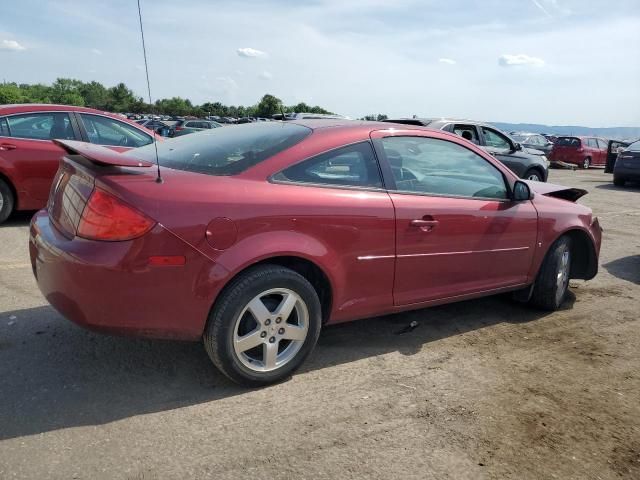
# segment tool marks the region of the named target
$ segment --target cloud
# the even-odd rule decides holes
[[[96,55],[102,55],[103,52],[100,50],[96,48],[94,48],[90,51]]]
[[[440,63],[451,65],[453,65],[457,63],[455,60],[448,58],[439,58],[438,61]]]
[[[4,50],[19,51],[24,50],[27,48],[14,40],[9,40],[5,39],[1,41],[0,42],[0,50]]]
[[[552,16],[546,8],[537,0],[531,0],[533,4],[547,16],[551,18]]]
[[[530,56],[525,54],[504,54],[499,57],[498,61],[499,65],[503,67],[522,66],[530,66],[539,67],[544,66],[545,63],[544,60],[539,58]]]
[[[237,54],[242,57],[251,58],[264,57],[267,55],[266,52],[248,47],[244,48],[238,48],[237,50]]]
[[[216,81],[221,83],[224,89],[229,90],[234,90],[238,89],[238,85],[236,81],[232,78],[227,76],[224,76],[220,77],[216,77]]]
[[[260,74],[260,78],[265,80],[269,80],[273,78],[273,76],[270,72],[266,71],[264,71]]]

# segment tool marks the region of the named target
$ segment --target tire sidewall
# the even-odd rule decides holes
[[[0,208],[0,223],[4,222],[9,216],[12,213],[14,205],[14,200],[12,192],[8,185],[4,181],[0,179],[0,195],[3,201],[2,204],[2,208]]]
[[[258,386],[278,382],[288,377],[299,367],[314,348],[320,333],[321,325],[321,307],[317,294],[309,282],[294,271],[282,268],[282,274],[276,279],[271,276],[258,279],[247,288],[243,288],[239,284],[231,288],[227,294],[234,296],[233,300],[223,304],[221,309],[215,309],[208,327],[217,329],[216,336],[219,366],[223,371],[234,380],[245,385]],[[305,303],[308,310],[309,317],[308,333],[303,345],[292,360],[282,367],[270,372],[256,372],[243,365],[238,358],[233,347],[235,325],[237,317],[241,314],[250,300],[261,293],[272,288],[285,288],[296,292]],[[242,289],[239,294],[235,289]]]

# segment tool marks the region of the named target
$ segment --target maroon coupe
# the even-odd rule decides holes
[[[590,279],[597,273],[602,230],[589,209],[575,202],[586,191],[522,180],[482,149],[454,134],[415,127],[335,119],[258,123],[202,132],[157,144],[161,178],[156,170],[154,145],[120,154],[103,147],[72,141],[57,142],[68,151],[58,170],[46,210],[37,213],[31,223],[30,255],[38,285],[49,302],[68,319],[94,330],[155,337],[202,340],[215,366],[236,382],[254,386],[278,381],[291,374],[314,348],[322,325],[413,309],[508,291],[537,307],[554,310],[562,303],[570,278]]]

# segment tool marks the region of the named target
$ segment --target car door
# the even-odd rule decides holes
[[[602,139],[596,139],[596,141],[598,145],[599,154],[599,158],[598,165],[603,166],[605,166],[607,162],[607,151],[608,145],[606,141]]]
[[[85,113],[78,113],[83,140],[95,144],[105,146],[119,152],[143,146],[153,142],[153,137],[144,131],[129,124],[107,116]]]
[[[24,210],[41,208],[45,205],[49,195],[50,188],[61,158],[65,152],[62,148],[52,142],[52,139],[79,139],[79,132],[71,115],[67,112],[54,112],[41,111],[37,112],[8,115],[4,117],[2,133],[0,137],[0,164],[14,184],[18,195],[18,207]]]
[[[372,136],[386,173],[385,180],[396,211],[396,261],[394,285],[394,304],[403,305],[432,301],[526,284],[533,257],[537,232],[537,212],[530,201],[515,202],[510,199],[510,186],[505,172],[475,151],[444,136],[434,138],[433,134],[397,130],[373,132]]]
[[[480,126],[480,132],[481,144],[484,149],[514,172],[517,176],[522,177],[528,167],[515,153],[515,145],[503,134],[492,128],[485,126]]]

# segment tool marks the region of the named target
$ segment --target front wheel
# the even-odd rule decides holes
[[[571,266],[571,240],[567,237],[561,237],[550,248],[542,264],[535,282],[533,293],[530,301],[535,306],[547,310],[557,310],[563,302],[568,289]]]
[[[540,174],[536,169],[532,168],[527,171],[524,176],[525,179],[535,181],[542,181],[542,178]]]
[[[316,344],[321,328],[321,308],[318,296],[312,285],[302,276],[293,270],[275,265],[263,265],[246,271],[238,276],[222,293],[210,315],[204,336],[205,348],[216,367],[232,380],[243,385],[255,387],[277,382],[286,378],[300,366]]]
[[[590,157],[589,159],[588,157],[584,159],[582,163],[582,168],[584,169],[588,169],[590,166]]]
[[[9,216],[12,212],[14,207],[15,200],[12,191],[6,182],[0,179],[0,223],[3,223]]]

